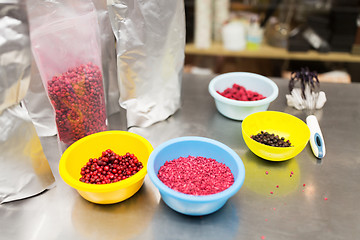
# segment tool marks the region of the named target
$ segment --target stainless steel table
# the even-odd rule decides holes
[[[243,186],[237,194],[229,200],[223,208],[210,215],[199,217],[186,216],[173,211],[164,204],[158,192],[147,177],[143,186],[137,194],[123,202],[111,205],[97,205],[86,201],[74,190],[65,184],[59,176],[57,167],[60,157],[55,137],[41,138],[43,147],[57,182],[56,187],[32,198],[0,205],[0,239],[138,239],[264,239],[268,240],[297,239],[358,239],[360,235],[360,107],[360,84],[338,84],[322,83],[320,88],[326,92],[328,100],[323,109],[315,112],[319,120],[325,140],[327,153],[323,161],[318,161],[313,155],[309,145],[295,158],[282,162],[271,162],[258,158],[246,146],[241,135],[241,122],[228,119],[217,112],[214,102],[206,89],[212,76],[183,75],[182,106],[171,118],[147,128],[132,128],[128,130],[141,135],[150,141],[154,147],[171,138],[189,135],[194,135],[212,138],[224,143],[236,151],[244,162],[246,169],[246,178]],[[305,120],[306,114],[286,106],[287,80],[281,79],[274,79],[280,90],[278,99],[270,105],[270,110],[287,112]],[[109,116],[110,129],[125,130],[124,112]]]

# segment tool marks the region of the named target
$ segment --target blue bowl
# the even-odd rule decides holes
[[[156,148],[154,150],[150,155],[147,166],[148,174],[152,182],[158,189],[164,202],[172,209],[183,214],[197,216],[207,215],[220,209],[227,201],[231,197],[238,192],[243,184],[245,177],[245,169],[242,161],[238,155],[230,148],[222,143],[208,138],[191,136],[172,139],[163,143]],[[224,164],[229,167],[234,177],[234,183],[227,189],[221,192],[215,194],[198,196],[181,193],[170,188],[163,183],[161,181],[157,176],[160,167],[163,166],[166,161],[170,161],[182,157],[188,157],[189,155],[194,157],[199,156],[215,159],[217,161]]]

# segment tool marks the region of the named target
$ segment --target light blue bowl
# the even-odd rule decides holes
[[[164,202],[172,209],[183,214],[197,216],[207,215],[220,209],[227,201],[231,197],[238,192],[243,184],[245,177],[245,169],[242,161],[238,155],[230,148],[222,143],[211,139],[202,137],[189,136],[172,139],[163,143],[153,150],[149,158],[147,166],[149,176],[154,185],[158,188]],[[188,157],[189,155],[194,157],[199,156],[211,158],[228,166],[234,176],[234,184],[227,189],[218,193],[210,195],[198,196],[181,193],[171,189],[161,182],[157,176],[160,167],[163,166],[166,161],[170,161],[182,157]]]

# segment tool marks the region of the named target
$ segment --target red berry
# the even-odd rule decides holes
[[[237,84],[233,84],[232,88],[228,88],[226,89],[222,92],[218,91],[216,92],[223,96],[230,99],[244,101],[255,101],[260,100],[265,98],[264,96],[254,91],[248,90],[247,91],[244,87]]]
[[[102,156],[97,159],[96,158],[92,159],[91,157],[84,167],[82,167],[80,173],[82,176],[79,181],[92,184],[104,184],[117,182],[125,179],[137,173],[143,167],[141,162],[137,158],[134,154],[127,153],[123,156],[119,156],[110,149],[105,150],[107,151],[102,152]],[[121,165],[118,159],[121,159]]]
[[[55,110],[55,119],[60,140],[66,144],[69,145],[83,137],[93,133],[107,130],[106,121],[106,114],[104,96],[102,74],[100,68],[92,63],[88,63],[70,69],[59,76],[55,76],[50,80],[47,83],[48,96]]]

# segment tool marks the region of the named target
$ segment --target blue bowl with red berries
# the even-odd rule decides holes
[[[207,215],[213,213],[223,207],[228,200],[238,192],[244,183],[245,175],[245,168],[243,162],[236,152],[224,144],[215,140],[207,138],[194,136],[186,136],[168,140],[157,147],[150,155],[147,166],[148,174],[149,178],[159,191],[165,204],[174,210],[185,215],[198,216]]]
[[[214,99],[217,110],[223,115],[234,120],[242,120],[252,113],[268,110],[270,104],[277,98],[279,91],[277,85],[270,79],[264,76],[258,74],[246,72],[232,72],[219,75],[212,79],[209,84],[208,89],[210,94]]]

